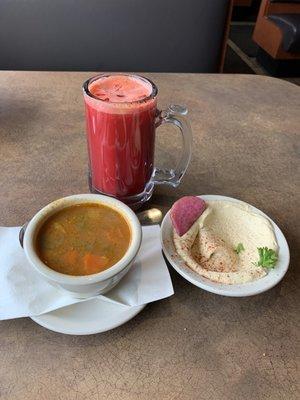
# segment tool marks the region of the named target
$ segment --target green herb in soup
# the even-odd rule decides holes
[[[114,209],[103,205],[88,203],[71,206],[61,210],[52,216],[43,224],[38,233],[36,243],[37,252],[40,258],[47,266],[56,271],[65,274],[78,276],[81,275],[88,275],[100,272],[112,266],[123,257],[129,246],[131,238],[130,229],[124,217]]]

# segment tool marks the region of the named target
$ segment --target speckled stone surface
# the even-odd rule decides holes
[[[235,75],[146,74],[158,84],[160,91],[160,104],[177,103],[187,104],[194,135],[193,158],[186,176],[178,189],[158,187],[151,203],[167,209],[175,199],[184,194],[222,194],[240,198],[262,209],[280,225],[288,240],[292,256],[290,269],[281,284],[268,292],[251,298],[225,298],[208,293],[193,286],[171,271],[175,292],[173,297],[149,305],[134,319],[121,327],[107,333],[84,337],[66,336],[49,331],[37,325],[28,318],[0,322],[0,399],[19,400],[39,399],[72,400],[79,399],[148,400],[198,400],[299,399],[299,309],[299,241],[299,160],[300,88],[290,83],[268,77]],[[19,225],[30,218],[37,210],[54,199],[70,194],[87,192],[86,167],[87,163],[81,83],[93,73],[27,72],[0,72],[0,225]],[[158,131],[156,159],[160,165],[173,165],[181,142],[172,128]]]

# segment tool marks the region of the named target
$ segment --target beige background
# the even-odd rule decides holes
[[[0,322],[0,398],[12,400],[42,399],[115,399],[211,400],[228,399],[299,399],[299,393],[299,304],[299,279],[296,270],[299,266],[299,163],[300,89],[293,84],[271,78],[255,76],[172,74],[146,74],[159,85],[161,107],[173,102],[187,104],[194,135],[194,154],[188,173],[178,189],[158,187],[151,202],[166,211],[175,199],[184,194],[224,194],[242,199],[261,209],[277,222],[284,232],[291,248],[291,267],[281,284],[268,292],[251,298],[226,298],[207,293],[193,286],[171,271],[176,294],[170,298],[147,306],[144,311],[126,325],[107,333],[84,337],[66,336],[48,331],[27,318]],[[81,83],[93,73],[27,72],[0,72],[0,225],[18,225],[29,219],[37,210],[52,200],[73,193],[87,192],[84,119]],[[169,165],[175,162],[180,142],[174,131],[161,129],[158,135],[156,159],[160,164]]]

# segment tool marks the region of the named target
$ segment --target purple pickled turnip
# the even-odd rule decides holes
[[[185,196],[174,203],[171,209],[170,214],[171,220],[174,228],[179,236],[184,235],[191,227],[204,211],[206,208],[206,204],[204,200],[198,197],[194,196]]]

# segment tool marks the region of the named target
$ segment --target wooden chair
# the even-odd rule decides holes
[[[253,39],[259,46],[262,49],[275,60],[300,60],[300,51],[298,51],[300,44],[299,27],[297,32],[297,26],[300,26],[300,0],[262,0],[253,35]]]

